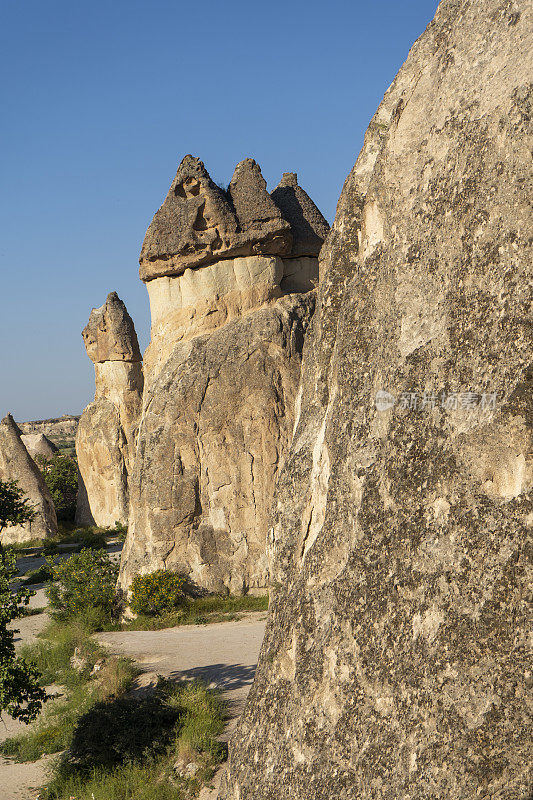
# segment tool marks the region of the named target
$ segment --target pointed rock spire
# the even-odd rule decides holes
[[[92,309],[88,323],[82,331],[82,335],[89,358],[95,363],[111,361],[140,362],[141,358],[135,327],[125,305],[120,299],[116,292],[111,292],[108,296],[104,305]]]
[[[284,173],[280,182],[276,188],[271,194],[272,199],[280,211],[283,217],[290,225],[293,238],[293,242],[290,257],[310,256],[317,258],[330,226],[308,194],[298,185],[296,173]]]
[[[12,416],[8,414],[0,423],[0,480],[7,481],[16,481],[34,508],[36,513],[32,522],[17,526],[8,527],[2,531],[2,543],[10,543],[28,541],[32,539],[42,539],[52,535],[57,532],[57,518],[52,498],[40,471],[24,446],[19,429]]]
[[[237,221],[223,190],[212,181],[203,163],[199,158],[187,154],[179,165],[176,176],[162,205],[155,215],[144,239],[140,259],[140,278],[146,280],[169,274],[181,274],[189,267],[196,267],[217,259],[219,253],[227,249],[237,230]]]
[[[288,253],[292,245],[292,237],[289,224],[284,220],[280,211],[268,193],[266,182],[257,163],[252,158],[247,158],[237,164],[228,189],[228,193],[238,220],[241,239],[251,245],[253,253],[284,255]]]

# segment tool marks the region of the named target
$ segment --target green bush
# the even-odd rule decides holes
[[[81,617],[86,619],[91,628],[98,629],[115,615],[117,607],[117,599],[115,585],[118,574],[118,564],[112,561],[105,552],[98,550],[83,549],[62,562],[54,563],[53,558],[48,559],[54,582],[47,588],[47,595],[55,618],[64,620],[75,617]]]
[[[56,453],[50,459],[37,455],[36,460],[43,474],[43,478],[49,489],[53,499],[56,510],[58,520],[74,520],[78,487],[78,470],[76,462],[67,455]]]
[[[185,583],[185,578],[179,574],[167,571],[160,570],[144,575],[135,575],[131,587],[131,608],[134,613],[155,616],[170,612],[182,605],[185,599],[184,587]]]

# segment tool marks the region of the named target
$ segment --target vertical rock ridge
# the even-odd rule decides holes
[[[525,547],[531,522],[531,348],[528,282],[531,278],[530,157],[531,134],[532,10],[527,0],[444,0],[385,96],[368,129],[361,154],[344,185],[333,226],[322,249],[317,304],[304,349],[298,422],[277,488],[270,552],[272,597],[270,614],[255,681],[231,748],[223,800],[287,798],[294,800],[387,800],[428,798],[526,800],[530,792],[530,721],[525,701],[530,680],[526,639],[531,617],[525,601],[532,574]]]

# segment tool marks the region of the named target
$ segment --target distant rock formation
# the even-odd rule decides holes
[[[381,800],[473,799],[526,800],[531,792],[531,725],[526,699],[532,684],[527,640],[530,623],[531,568],[526,555],[532,518],[531,491],[532,350],[531,329],[531,192],[533,9],[529,0],[443,0],[432,23],[415,45],[371,122],[359,158],[345,184],[333,228],[321,253],[321,278],[315,314],[306,340],[295,435],[278,482],[272,538],[271,610],[254,685],[232,742],[224,800]]]
[[[77,429],[80,417],[75,415],[64,415],[60,417],[41,420],[18,422],[17,423],[22,435],[35,434],[43,433],[57,448],[74,446]]]
[[[95,366],[95,398],[82,414],[76,436],[76,450],[80,476],[76,516],[77,523],[83,525],[96,524],[103,527],[113,526],[116,522],[127,523],[129,498],[128,477],[132,470],[135,447],[135,438],[140,411],[143,386],[142,361],[134,326],[124,304],[115,292],[111,292],[103,306],[92,310],[88,324],[82,333],[87,353]]]
[[[144,358],[145,387],[135,466],[132,479],[129,531],[122,557],[120,584],[127,586],[135,573],[170,567],[186,572],[195,583],[209,590],[239,592],[264,590],[267,584],[266,538],[275,483],[292,431],[304,333],[312,312],[314,297],[306,294],[318,277],[318,251],[329,226],[291,173],[291,200],[276,200],[268,193],[259,166],[250,158],[239,163],[226,193],[214,184],[199,158],[184,157],[166,199],[148,229],[140,257],[140,276],[147,283],[152,317],[151,341]]]
[[[34,433],[32,434],[21,434],[22,441],[31,457],[35,460],[35,456],[41,456],[45,458],[50,458],[56,453],[58,449],[55,444],[42,433]]]
[[[2,533],[2,544],[19,543],[36,539],[44,539],[57,533],[57,518],[52,498],[40,471],[26,449],[20,435],[20,431],[11,415],[7,415],[0,423],[0,481],[16,481],[35,510],[35,517],[31,522],[21,526],[12,526],[5,529]]]

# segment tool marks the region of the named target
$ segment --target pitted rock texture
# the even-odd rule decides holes
[[[122,556],[120,583],[126,589],[134,574],[165,568],[186,573],[192,582],[208,590],[238,593],[265,589],[268,577],[266,541],[275,483],[293,428],[295,397],[299,379],[303,338],[313,305],[313,294],[287,296],[222,326],[210,333],[176,344],[165,364],[147,376],[134,473],[130,485],[131,500],[129,530]]]
[[[278,256],[290,258],[309,256],[316,258],[329,226],[307,194],[297,185],[295,173],[286,173],[279,187],[270,196],[258,164],[251,158],[244,159],[237,166],[227,191],[214,184],[201,160],[188,154],[182,161],[164,203],[156,213],[145,236],[140,257],[140,278],[146,282],[166,276],[179,276],[187,270],[215,263],[225,259],[254,256]]]
[[[524,800],[530,796],[531,735],[531,663],[527,648],[531,571],[527,547],[533,515],[531,496],[532,343],[530,334],[531,222],[531,142],[532,6],[525,0],[444,0],[391,86],[368,129],[361,154],[343,189],[334,226],[323,248],[317,307],[306,341],[295,433],[278,485],[270,547],[272,594],[270,614],[255,681],[236,734],[232,738],[224,800],[386,800],[473,799]]]
[[[57,518],[52,498],[41,473],[23,443],[19,429],[11,415],[7,415],[0,423],[0,481],[16,481],[35,511],[35,517],[30,523],[5,528],[2,532],[2,544],[18,543],[35,539],[44,539],[57,533]]]
[[[280,210],[283,218],[290,223],[293,242],[289,257],[294,258],[305,256],[317,258],[329,230],[329,225],[317,207],[308,195],[298,184],[296,173],[284,173],[280,182],[271,195],[273,200]]]
[[[143,385],[143,370],[135,328],[123,302],[112,291],[102,307],[91,311],[89,323],[82,333],[88,354],[95,365],[95,398],[81,416],[76,435],[76,449],[79,471],[79,487],[76,514],[76,523],[84,525],[96,524],[103,527],[113,527],[116,522],[127,524],[129,500],[128,475],[132,472],[137,428],[141,409]]]

